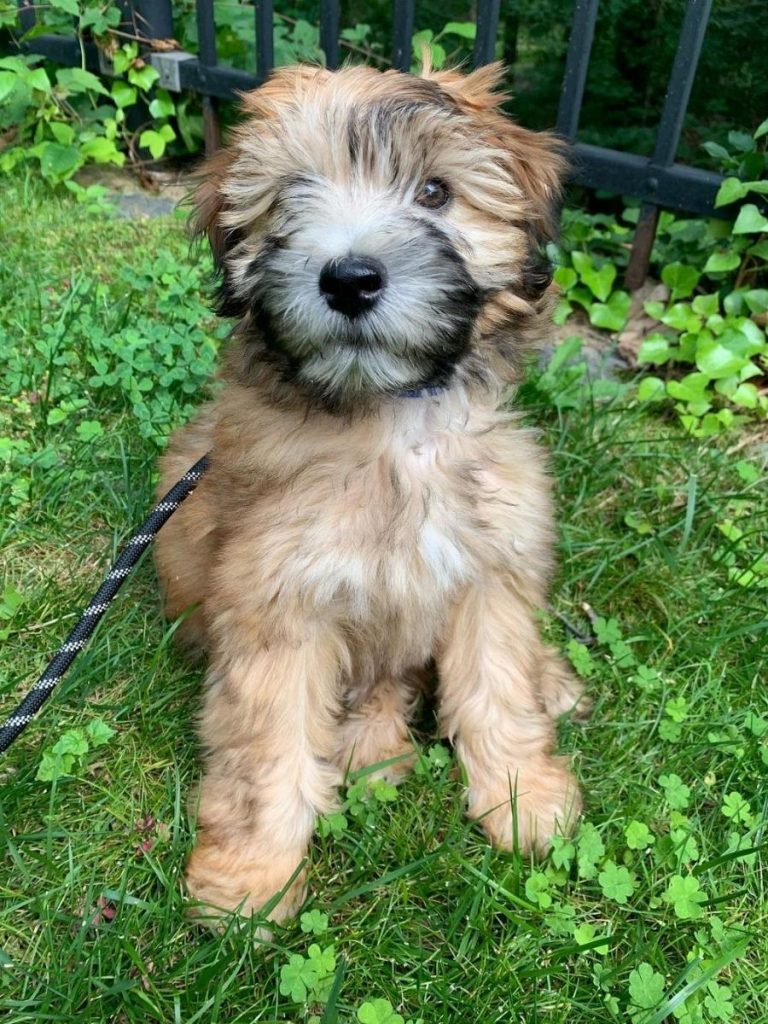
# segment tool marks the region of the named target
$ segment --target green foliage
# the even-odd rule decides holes
[[[665,379],[653,376],[644,378],[637,391],[640,401],[658,402],[671,399],[685,429],[696,437],[714,436],[750,419],[768,416],[768,397],[759,384],[768,367],[768,340],[765,329],[768,310],[768,220],[752,202],[742,204],[730,234],[718,239],[716,251],[710,251],[702,267],[680,262],[665,265],[661,278],[670,288],[669,302],[645,302],[645,312],[662,326],[644,340],[638,356],[638,363],[677,370]],[[753,193],[768,194],[768,180],[726,177],[717,196],[718,206],[741,201]],[[752,175],[766,172],[765,121],[750,139],[752,160],[745,168]],[[723,149],[723,163],[729,163],[729,154]],[[727,276],[736,272],[733,285]],[[742,163],[730,161],[743,170]]]
[[[565,262],[555,270],[555,280],[563,294],[555,314],[556,323],[564,323],[576,305],[582,306],[593,326],[616,332],[625,326],[631,302],[629,294],[621,289],[612,289],[618,272],[614,262],[603,261],[598,267],[592,254],[574,249],[570,253],[570,266]]]
[[[315,943],[308,947],[306,958],[300,954],[292,954],[286,964],[281,967],[279,989],[280,993],[290,997],[293,1003],[327,1003],[336,967],[335,945],[322,948]]]
[[[132,42],[112,47],[111,58],[117,78],[104,81],[83,67],[57,68],[50,73],[40,65],[42,59],[34,54],[0,58],[0,128],[11,129],[12,143],[0,152],[0,172],[8,172],[28,160],[36,163],[44,179],[54,186],[67,181],[86,163],[124,165],[127,153],[134,153],[137,146],[146,147],[154,159],[161,157],[178,135],[169,120],[177,114],[175,102],[167,91],[155,88],[159,73],[140,56],[138,44]],[[72,9],[66,12],[79,14],[79,31],[91,30],[98,37],[115,26],[121,18],[116,7],[95,9],[67,0]],[[140,103],[147,105],[154,121],[151,128],[129,129],[128,109]],[[62,8],[60,2],[54,8],[54,13]]]
[[[78,728],[67,730],[54,745],[44,750],[36,776],[37,781],[52,782],[64,777],[80,774],[85,769],[87,753],[107,743],[116,732],[101,719],[92,719],[84,729]]]

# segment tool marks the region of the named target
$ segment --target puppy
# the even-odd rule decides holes
[[[498,110],[498,65],[463,76],[451,70],[414,76],[353,66],[334,73],[315,67],[283,68],[243,99],[244,118],[227,147],[207,163],[196,197],[198,228],[208,235],[221,277],[218,311],[237,320],[216,399],[175,436],[162,464],[161,493],[207,450],[212,464],[201,484],[160,535],[156,557],[169,617],[187,613],[182,629],[210,658],[200,730],[206,765],[199,798],[199,835],[186,874],[191,897],[212,908],[253,913],[284,889],[270,916],[277,921],[295,912],[303,898],[307,849],[317,816],[332,809],[344,771],[396,759],[381,771],[396,779],[414,758],[408,731],[424,668],[435,659],[440,731],[453,742],[468,779],[468,812],[498,847],[540,852],[579,816],[579,792],[564,758],[554,756],[555,718],[578,701],[579,685],[537,632],[536,609],[544,605],[553,562],[553,520],[545,459],[529,431],[498,406],[526,351],[548,324],[548,269],[539,248],[552,232],[563,162],[555,139],[514,125]]]

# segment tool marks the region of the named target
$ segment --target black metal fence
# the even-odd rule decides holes
[[[628,288],[639,287],[646,275],[660,208],[668,208],[694,214],[727,216],[729,211],[715,210],[714,199],[722,179],[717,174],[675,163],[676,152],[713,0],[687,0],[652,157],[585,144],[578,141],[578,128],[598,10],[599,0],[576,0],[556,125],[557,132],[572,144],[572,180],[579,185],[634,197],[642,202],[626,280]],[[210,152],[221,143],[216,107],[217,100],[235,98],[236,91],[251,89],[262,83],[274,64],[273,34],[274,4],[265,0],[254,0],[255,66],[253,73],[218,65],[213,0],[195,0],[199,43],[197,55],[157,42],[174,40],[172,0],[123,0],[123,6],[146,46],[148,59],[159,70],[161,86],[173,92],[193,90],[202,96],[206,150]],[[61,63],[79,65],[84,54],[87,67],[109,71],[96,45],[58,35],[45,34],[34,37],[28,49]],[[500,0],[477,0],[473,62],[476,67],[494,60],[500,13]],[[393,0],[391,65],[402,70],[410,69],[415,0]],[[320,0],[320,42],[329,69],[339,66],[340,3],[336,0]],[[25,31],[35,24],[35,0],[19,0],[21,24]]]

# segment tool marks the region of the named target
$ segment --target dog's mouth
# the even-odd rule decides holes
[[[280,310],[270,310],[267,303],[261,304],[252,318],[258,334],[253,338],[263,356],[277,371],[282,381],[295,386],[313,400],[332,411],[367,407],[374,399],[419,389],[448,387],[453,379],[457,368],[469,352],[475,323],[480,304],[479,291],[471,289],[456,297],[456,309],[432,309],[432,325],[408,332],[407,316],[404,323],[389,323],[371,311],[351,319],[333,311],[324,322],[322,332],[302,330],[293,318]]]
[[[475,326],[486,292],[473,278],[464,259],[445,232],[411,219],[392,220],[365,236],[349,237],[341,255],[327,255],[330,248],[319,235],[286,234],[281,243],[266,247],[259,259],[250,262],[240,281],[253,341],[252,360],[264,359],[277,371],[282,381],[330,408],[370,407],[374,399],[420,388],[446,386],[470,350]]]

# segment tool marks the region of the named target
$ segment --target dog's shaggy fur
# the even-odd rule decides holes
[[[213,451],[210,472],[159,537],[157,559],[170,617],[188,612],[183,628],[211,657],[200,732],[207,756],[199,803],[199,839],[188,866],[188,891],[206,906],[254,912],[285,886],[306,854],[316,817],[332,808],[344,771],[403,756],[383,771],[397,778],[413,759],[408,728],[426,666],[435,659],[439,726],[454,745],[468,777],[468,806],[495,845],[540,851],[579,815],[579,791],[564,758],[554,756],[555,718],[577,701],[580,689],[560,659],[539,638],[536,619],[552,568],[553,531],[550,492],[542,453],[513,415],[496,411],[505,387],[514,381],[521,356],[547,324],[549,275],[538,251],[551,232],[563,163],[554,139],[513,125],[498,109],[498,67],[414,76],[355,67],[332,73],[307,67],[283,69],[244,99],[245,118],[228,147],[208,162],[197,196],[199,227],[208,234],[221,275],[220,311],[238,320],[217,399],[176,435],[162,466],[161,492],[207,450]],[[320,277],[348,256],[374,261],[381,273],[352,313],[337,310]],[[295,911],[304,893],[301,871],[271,914],[277,920]]]

